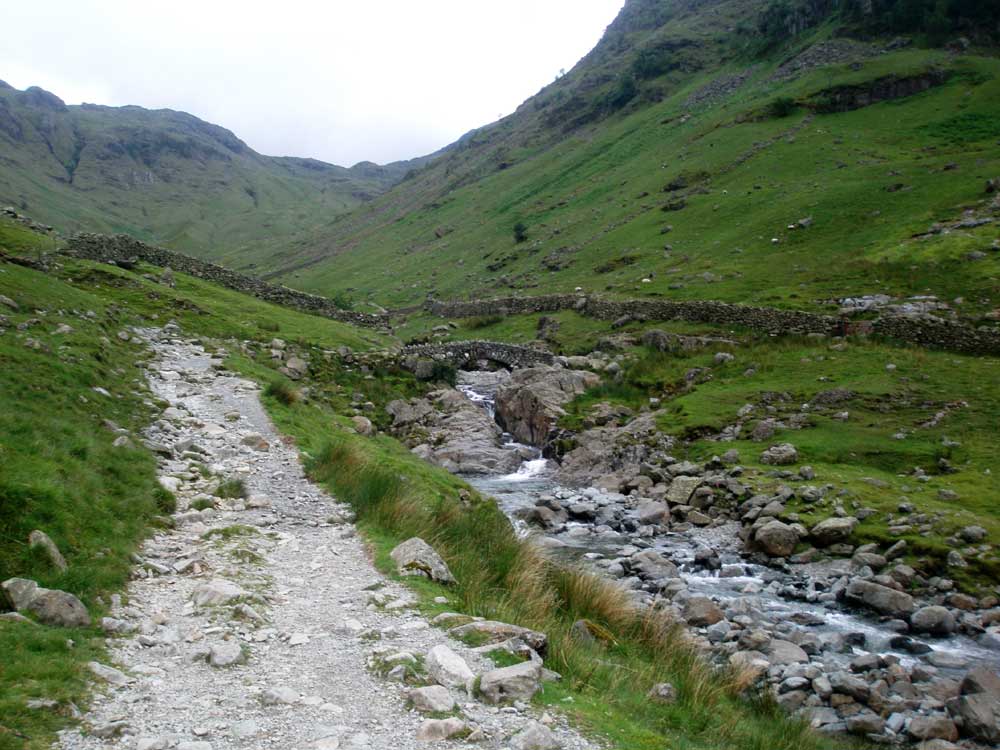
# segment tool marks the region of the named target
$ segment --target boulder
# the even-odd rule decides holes
[[[521,701],[529,701],[541,687],[541,663],[531,661],[493,670],[482,675],[479,688],[484,700],[494,705],[508,702]]]
[[[191,599],[197,606],[215,606],[228,603],[246,595],[246,591],[233,582],[223,579],[213,579],[197,586],[192,592]]]
[[[911,719],[907,727],[907,731],[913,739],[922,740],[942,739],[949,741],[956,741],[959,735],[955,723],[947,717],[942,715],[916,716]]]
[[[432,648],[425,657],[425,666],[428,676],[440,685],[447,687],[464,687],[476,677],[464,660],[457,654],[445,645],[439,645]]]
[[[645,525],[665,524],[669,519],[669,508],[665,503],[653,501],[647,501],[639,505],[637,509],[637,517],[640,524]]]
[[[520,442],[538,446],[544,445],[559,419],[565,415],[564,405],[583,392],[599,383],[601,378],[589,371],[549,367],[535,367],[516,370],[508,383],[501,386],[496,395],[496,414],[498,422]]]
[[[792,554],[798,542],[798,535],[792,527],[778,520],[772,520],[757,530],[754,537],[755,542],[765,553],[772,557],[787,557]]]
[[[39,587],[34,581],[28,579],[12,578],[0,584],[16,610],[31,612],[44,624],[65,627],[85,627],[91,624],[89,613],[81,601],[74,595],[64,591]]]
[[[559,750],[560,746],[554,734],[545,726],[537,722],[532,722],[523,730],[510,739],[510,750]]]
[[[858,523],[856,518],[848,516],[846,517],[831,517],[815,525],[809,532],[817,547],[828,547],[832,545],[848,541]]]
[[[28,541],[31,548],[39,548],[44,551],[54,567],[61,571],[66,571],[68,567],[66,561],[58,548],[51,538],[45,532],[36,529],[30,533]]]
[[[761,463],[772,465],[786,465],[795,463],[798,459],[797,449],[791,443],[785,443],[773,446],[762,452],[760,459]]]
[[[683,614],[684,619],[691,625],[697,627],[706,627],[725,619],[723,611],[709,597],[699,596],[689,597],[684,605]]]
[[[853,603],[863,605],[880,613],[905,620],[914,612],[915,606],[913,598],[908,594],[873,582],[860,579],[855,579],[849,584],[845,592],[846,599]]]
[[[448,584],[455,583],[453,575],[445,562],[432,547],[423,540],[417,537],[413,537],[395,547],[390,554],[397,567],[397,572],[403,576],[413,575],[424,576],[440,583]]]
[[[692,494],[703,482],[702,477],[678,476],[673,478],[666,495],[666,502],[677,505],[684,505],[688,504]]]
[[[245,659],[245,655],[239,643],[232,641],[223,641],[211,645],[208,657],[208,661],[211,666],[218,667],[227,667],[242,663]]]
[[[922,607],[915,611],[910,618],[911,627],[915,632],[943,636],[953,633],[957,626],[954,615],[945,607],[936,605]]]
[[[809,663],[809,657],[803,649],[797,645],[789,641],[777,639],[773,639],[770,643],[768,653],[768,659],[772,665],[786,665],[798,663]]]
[[[445,719],[429,719],[422,722],[416,733],[416,739],[422,741],[438,741],[448,739],[454,736],[465,732],[467,728],[466,724],[460,719],[453,717]]]
[[[440,684],[416,688],[409,691],[408,697],[411,703],[416,710],[427,713],[446,713],[452,711],[455,706],[455,701],[448,689]]]
[[[362,416],[354,416],[352,418],[352,422],[355,432],[359,435],[369,437],[375,433],[375,429],[370,419]]]
[[[676,565],[653,550],[645,550],[634,555],[630,558],[631,566],[645,578],[651,580],[659,580],[678,577],[679,573]]]

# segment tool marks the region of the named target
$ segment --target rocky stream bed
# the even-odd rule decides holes
[[[552,433],[562,405],[593,382],[593,373],[558,367],[514,371],[460,372],[457,388],[432,393],[423,407],[420,399],[390,404],[397,434],[411,441],[417,453],[464,476],[481,491],[494,497],[522,534],[531,535],[557,557],[580,562],[628,587],[642,605],[670,609],[714,660],[757,672],[787,711],[800,713],[820,732],[860,734],[876,744],[919,742],[930,748],[994,746],[1000,741],[1000,610],[995,596],[977,599],[958,592],[946,575],[925,578],[900,561],[906,542],[887,548],[851,545],[851,534],[864,510],[836,503],[832,517],[808,530],[785,510],[785,502],[796,494],[823,493],[810,467],[793,468],[794,447],[780,444],[768,449],[784,482],[779,493],[760,493],[749,484],[734,450],[701,465],[669,457],[670,441],[658,441],[650,414],[642,414],[618,428],[610,409],[576,441],[577,447],[556,463],[528,444]],[[916,509],[900,507],[901,521],[921,522]],[[983,541],[976,527],[970,527],[962,543]],[[476,425],[457,433],[448,426]],[[430,405],[448,404],[443,414]],[[796,555],[801,540],[811,545]]]

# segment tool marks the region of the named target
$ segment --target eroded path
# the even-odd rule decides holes
[[[410,593],[375,570],[352,526],[344,521],[348,511],[304,477],[296,450],[283,441],[260,406],[255,384],[218,369],[220,361],[168,325],[163,331],[146,332],[156,357],[148,372],[153,394],[170,404],[146,436],[162,450],[161,481],[178,495],[177,526],[146,541],[124,602],[118,601],[105,627],[119,632],[109,643],[115,671],[105,671],[82,731],[64,732],[61,745],[67,750],[125,747],[140,750],[222,750],[226,748],[403,749],[433,746],[471,748],[526,747],[517,735],[541,719],[565,750],[597,747],[570,730],[562,718],[543,715],[523,704],[500,708],[477,702],[461,687],[450,688],[458,718],[467,724],[467,738],[429,743],[416,738],[426,716],[407,706],[407,687],[371,670],[372,654],[394,657],[403,652],[420,657],[437,644],[448,644],[478,675],[494,666],[488,659],[433,627],[412,608]],[[248,497],[220,500],[209,495],[221,477],[244,481]],[[215,501],[215,509],[196,510]]]

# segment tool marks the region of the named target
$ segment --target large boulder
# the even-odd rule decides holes
[[[510,381],[498,390],[496,397],[496,416],[500,424],[520,442],[540,446],[546,443],[559,418],[565,414],[564,405],[588,389],[599,384],[600,378],[593,372],[551,367],[534,367],[514,371]]]
[[[911,628],[916,632],[942,636],[949,635],[954,632],[957,626],[955,616],[944,606],[933,605],[923,607],[915,611],[910,619]]]
[[[848,541],[858,523],[856,518],[849,516],[845,517],[831,517],[815,525],[809,533],[817,547],[826,547]]]
[[[772,520],[756,530],[754,538],[757,545],[768,555],[772,557],[787,557],[792,554],[798,542],[798,534],[792,527],[778,520]]]
[[[397,572],[401,575],[408,576],[413,575],[424,576],[440,583],[448,584],[455,583],[455,579],[446,563],[434,549],[423,540],[416,536],[396,546],[389,554],[397,566]]]
[[[761,463],[772,465],[786,465],[795,463],[798,459],[796,447],[789,443],[785,443],[773,446],[762,452],[760,459]]]
[[[44,624],[65,627],[86,627],[92,623],[87,609],[77,597],[67,592],[39,587],[36,582],[28,579],[12,578],[0,584],[16,610],[31,612]]]
[[[498,704],[519,701],[529,701],[541,687],[541,663],[534,661],[530,661],[511,666],[493,670],[482,675],[479,688],[483,698],[487,703]]]
[[[869,581],[858,579],[850,582],[845,592],[845,596],[848,601],[864,606],[882,614],[901,619],[907,619],[914,611],[915,607],[914,600],[909,594]]]

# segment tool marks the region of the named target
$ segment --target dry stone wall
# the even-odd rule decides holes
[[[68,241],[67,254],[80,258],[111,263],[137,260],[161,267],[166,267],[258,298],[276,304],[359,326],[380,327],[388,324],[388,316],[341,310],[330,299],[267,283],[263,281],[190,256],[146,244],[127,235],[103,235],[86,233],[76,235]]]
[[[758,307],[714,301],[615,300],[571,294],[555,294],[530,297],[516,297],[474,301],[444,302],[430,299],[425,306],[428,311],[441,317],[456,318],[497,315],[501,316],[572,310],[593,318],[615,321],[628,318],[643,321],[680,320],[721,325],[733,325],[764,333],[780,335],[817,333],[831,335],[850,333],[866,333],[924,347],[978,355],[1000,355],[1000,333],[926,317],[902,316],[887,316],[874,321],[863,321],[863,326],[839,317],[799,311]]]

